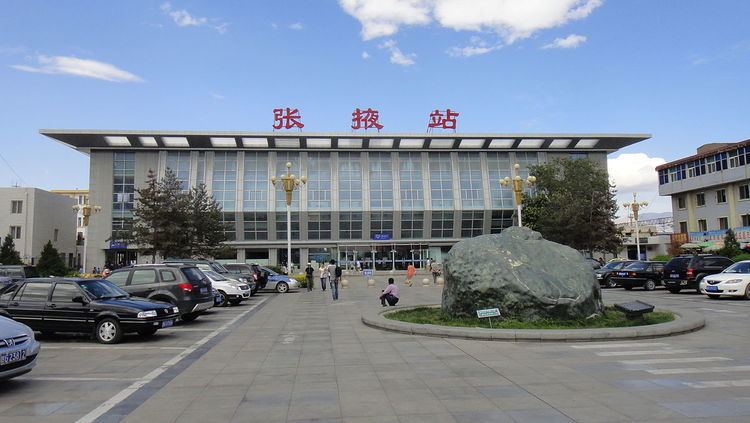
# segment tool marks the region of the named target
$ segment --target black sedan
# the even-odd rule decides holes
[[[626,266],[634,262],[635,261],[629,260],[618,260],[614,261],[609,262],[599,269],[595,269],[595,274],[600,286],[609,288],[613,288],[617,286],[617,284],[611,277],[618,271],[622,269]]]
[[[648,291],[654,290],[656,286],[661,284],[662,275],[664,266],[664,262],[648,261],[638,261],[629,264],[622,269],[614,272],[610,276],[611,280],[625,289],[630,290],[634,287],[642,287]]]
[[[153,335],[158,329],[172,326],[178,317],[179,310],[171,304],[131,296],[109,281],[94,279],[80,279],[49,278],[45,279],[27,279],[8,286],[0,290],[0,313],[45,334],[60,332],[92,333],[99,342],[107,344],[119,343],[124,333],[136,332],[144,336]]]

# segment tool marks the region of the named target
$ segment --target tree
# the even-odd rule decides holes
[[[614,186],[610,184],[606,170],[596,163],[588,160],[557,159],[550,162],[530,167],[530,172],[537,177],[536,193],[532,195],[523,194],[524,224],[531,228],[540,232],[546,239],[563,244],[582,251],[595,251],[618,252],[622,245],[622,236],[614,221],[618,207],[616,199]]]
[[[725,235],[724,242],[724,247],[718,251],[718,254],[731,258],[737,256],[743,252],[734,232],[732,229],[728,229]]]
[[[40,275],[44,277],[49,276],[64,276],[68,270],[63,260],[60,256],[56,248],[54,248],[51,241],[48,241],[43,248],[37,266],[37,270]]]
[[[0,248],[0,264],[9,265],[19,265],[23,264],[19,253],[15,250],[15,246],[14,241],[12,235],[8,234],[3,240],[2,246]]]
[[[188,236],[187,246],[188,244],[190,256],[213,256],[218,250],[222,248],[222,243],[227,240],[225,232],[226,226],[223,220],[222,209],[219,203],[211,196],[207,192],[204,184],[200,184],[191,190],[188,196],[187,225],[189,229],[186,233]]]

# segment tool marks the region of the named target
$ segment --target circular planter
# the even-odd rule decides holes
[[[690,311],[672,311],[676,316],[675,321],[658,324],[628,327],[605,328],[565,329],[493,329],[443,326],[424,324],[416,324],[387,319],[384,314],[401,310],[408,310],[423,307],[439,307],[439,305],[422,305],[395,307],[390,307],[386,310],[377,310],[369,311],[362,315],[362,321],[365,325],[379,329],[395,332],[416,335],[450,338],[520,342],[530,341],[541,342],[569,342],[626,340],[652,338],[671,336],[696,331],[704,327],[705,320],[702,314]]]

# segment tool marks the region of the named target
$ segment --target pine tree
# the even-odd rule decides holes
[[[719,254],[730,258],[734,257],[742,253],[741,247],[739,243],[733,230],[729,229],[725,234],[724,243],[724,247],[718,251]]]
[[[226,241],[226,226],[223,220],[222,209],[219,203],[207,193],[204,183],[200,185],[192,189],[189,195],[188,221],[189,235],[188,245],[190,248],[190,256],[197,257],[214,256],[217,250],[222,247],[222,242]]]
[[[19,265],[23,264],[19,253],[15,250],[15,246],[14,241],[12,235],[8,234],[3,240],[2,246],[0,248],[0,264],[7,265]]]
[[[49,276],[64,276],[68,270],[63,260],[59,255],[57,249],[53,247],[52,242],[48,241],[43,248],[37,266],[37,270],[40,275],[44,277]]]

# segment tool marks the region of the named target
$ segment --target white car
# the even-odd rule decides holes
[[[710,275],[703,278],[700,283],[700,292],[707,295],[709,298],[716,299],[723,295],[730,296],[739,296],[750,300],[750,260],[737,262],[718,274]]]
[[[34,333],[28,326],[13,320],[6,316],[0,314],[0,381],[12,378],[29,372],[36,364],[36,359],[40,350],[40,344],[35,339]]]
[[[221,300],[217,306],[222,307],[228,304],[237,305],[243,301],[250,298],[251,294],[251,287],[246,283],[241,282],[235,279],[230,279],[211,270],[207,270],[201,269],[201,270],[211,282],[212,287],[216,289],[221,297]]]

